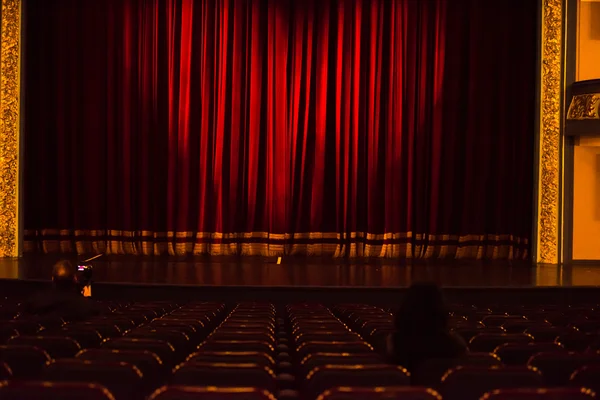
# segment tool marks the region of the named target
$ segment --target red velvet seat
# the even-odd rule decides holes
[[[132,365],[124,362],[93,361],[77,359],[64,359],[52,362],[47,365],[42,375],[43,380],[55,382],[71,382],[94,383],[104,386],[114,395],[117,400],[143,399],[147,393],[143,385],[143,376],[139,369]]]
[[[44,330],[39,333],[38,336],[56,336],[69,338],[75,341],[83,348],[92,348],[99,347],[104,340],[96,329],[84,327],[75,327],[67,325],[63,328],[54,330]]]
[[[267,390],[272,392],[277,389],[277,384],[275,375],[271,369],[257,364],[238,364],[216,363],[206,363],[188,362],[180,365],[174,369],[170,382],[172,385],[195,386],[239,387],[254,387]]]
[[[569,386],[576,387],[582,387],[589,388],[596,392],[596,394],[600,394],[600,365],[585,365],[575,371],[570,377]]]
[[[197,352],[188,356],[186,360],[187,362],[196,363],[217,363],[240,364],[255,364],[264,367],[274,368],[275,362],[273,358],[268,354],[260,352]]]
[[[10,339],[7,343],[9,345],[17,345],[32,346],[45,350],[53,359],[74,357],[81,349],[81,346],[74,340],[66,337],[54,336],[18,336]]]
[[[553,387],[566,386],[573,372],[585,365],[600,365],[600,354],[594,353],[555,352],[550,352],[546,353],[541,353],[534,356],[529,360],[528,364],[539,369],[543,375],[546,385]]]
[[[502,362],[496,354],[490,353],[469,353],[463,357],[451,359],[434,359],[426,360],[418,366],[411,376],[411,384],[420,386],[431,387],[436,387],[441,381],[446,372],[458,366],[478,366],[482,367],[501,366]]]
[[[5,362],[10,368],[14,378],[23,379],[33,379],[39,376],[47,362],[51,361],[51,357],[42,349],[32,346],[10,345],[0,346],[0,361]]]
[[[507,343],[497,347],[494,352],[505,365],[525,365],[533,355],[543,352],[565,351],[560,344],[552,343]]]
[[[214,352],[233,351],[240,351],[244,352],[248,351],[253,352],[260,352],[272,355],[275,351],[275,349],[270,343],[262,341],[256,341],[234,340],[227,341],[215,340],[208,340],[197,347],[197,351],[201,352],[208,351]]]
[[[276,400],[274,396],[266,390],[254,388],[223,388],[209,387],[205,388],[201,387],[179,386],[166,386],[155,391],[147,400],[231,400]]]
[[[563,400],[583,400],[592,399],[596,397],[594,392],[588,389],[582,388],[524,388],[520,389],[507,389],[495,390],[482,396],[481,400]]]
[[[163,384],[169,371],[156,354],[148,351],[140,350],[97,349],[86,349],[77,354],[76,358],[81,360],[111,362],[125,362],[136,366],[141,372],[145,381],[156,386]]]
[[[307,374],[315,368],[319,366],[328,365],[360,365],[381,364],[383,361],[381,356],[372,352],[367,353],[360,353],[356,354],[350,353],[313,353],[306,356],[301,362],[301,366],[303,374]]]
[[[2,361],[0,361],[0,381],[5,380],[11,379],[13,376],[12,370],[8,364]]]
[[[379,387],[369,388],[347,387],[340,387],[327,390],[317,397],[318,400],[376,400],[391,399],[414,400],[442,400],[442,397],[434,390],[429,388],[409,387]]]
[[[495,389],[512,388],[540,387],[544,385],[541,373],[534,368],[522,366],[518,367],[506,367],[502,366],[482,367],[468,366],[462,367],[460,366],[451,370],[443,377],[438,389],[444,400],[475,400],[480,398],[484,394]]]
[[[310,354],[327,352],[332,353],[350,353],[359,354],[372,352],[374,348],[365,342],[358,341],[352,342],[339,342],[315,341],[313,342],[306,342],[300,345],[296,350],[299,359],[301,360]]]
[[[476,352],[490,352],[494,351],[496,347],[506,343],[524,343],[533,342],[533,337],[529,335],[521,333],[522,334],[501,334],[483,333],[475,336],[469,341],[469,350]]]
[[[111,394],[109,390],[102,386],[97,384],[69,382],[10,381],[6,382],[0,382],[0,399],[5,400],[47,400],[51,399],[70,400],[115,400],[115,397]]]
[[[175,350],[171,344],[165,341],[161,340],[133,338],[122,337],[105,342],[101,348],[106,349],[131,350],[135,350],[148,351],[156,354],[165,365],[169,368],[175,364],[176,360],[176,355]]]
[[[304,392],[304,398],[314,398],[329,389],[348,386],[357,387],[381,387],[408,386],[410,383],[410,374],[403,368],[398,366],[380,365],[327,365],[314,368],[306,377]]]

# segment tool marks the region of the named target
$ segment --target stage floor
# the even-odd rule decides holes
[[[225,258],[217,257],[180,260],[168,258],[111,257],[94,262],[94,281],[100,283],[115,283],[145,285],[181,285],[225,287],[239,286],[264,287],[403,288],[416,281],[434,281],[442,286],[456,288],[465,287],[472,288],[593,287],[600,286],[600,265],[548,266],[532,266],[525,264],[458,262],[431,263],[421,262],[414,263],[371,260],[348,262],[333,260],[284,258],[282,264],[276,264],[275,259],[252,258]],[[57,260],[57,256],[30,256],[19,259],[0,259],[0,279],[43,281],[50,279],[52,264]]]

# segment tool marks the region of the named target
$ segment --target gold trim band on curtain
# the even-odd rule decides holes
[[[541,84],[539,152],[537,206],[537,232],[535,261],[539,263],[546,263],[555,264],[559,262],[560,232],[560,208],[561,194],[560,187],[562,166],[561,151],[562,146],[561,125],[561,113],[563,70],[562,66],[563,54],[563,0],[542,0],[541,45]]]
[[[0,74],[1,78],[0,89],[0,219],[0,257],[15,257],[19,255],[20,251],[19,176],[20,145],[19,141],[20,131],[20,103],[21,19],[21,0],[2,0],[1,7],[1,15]]]
[[[528,255],[528,239],[507,235],[429,235],[406,232],[379,234],[360,232],[341,233],[325,232],[275,234],[264,232],[217,233],[201,232],[170,232],[103,230],[68,230],[44,229],[36,231],[26,231],[25,250],[29,252],[90,254],[95,253],[147,255],[199,255],[203,254],[218,255],[253,255],[266,256],[301,255],[343,257],[424,258],[497,259],[526,259]]]

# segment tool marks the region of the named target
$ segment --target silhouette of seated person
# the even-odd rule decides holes
[[[419,283],[410,287],[402,304],[395,316],[395,332],[388,337],[387,346],[388,357],[390,362],[404,367],[412,373],[426,360],[459,358],[468,352],[466,344],[458,335],[451,332],[448,326],[448,313],[442,292],[435,284]]]
[[[67,321],[83,320],[98,313],[98,311],[91,300],[83,296],[81,286],[78,284],[75,269],[71,263],[66,260],[58,261],[53,267],[52,278],[52,289],[37,293],[25,304],[24,313],[41,317],[60,317]]]

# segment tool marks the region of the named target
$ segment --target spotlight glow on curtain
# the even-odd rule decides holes
[[[298,254],[393,257],[527,258],[531,220],[536,0],[498,2],[429,0],[29,0],[26,4],[26,247],[29,251],[96,252],[146,254]]]

